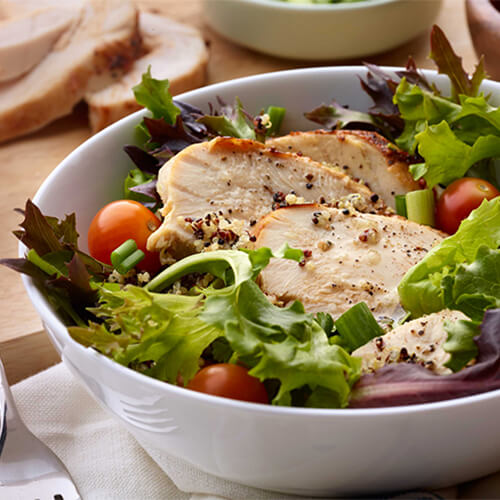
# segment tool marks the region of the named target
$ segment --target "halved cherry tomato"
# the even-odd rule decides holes
[[[454,234],[463,220],[468,217],[471,211],[478,207],[484,199],[489,200],[499,196],[500,192],[490,183],[479,178],[465,177],[455,181],[448,186],[441,195],[438,201],[436,209],[436,224],[438,228],[449,234]]]
[[[188,384],[186,388],[204,393],[243,401],[261,403],[267,404],[269,401],[267,392],[263,383],[256,378],[248,374],[248,370],[240,365],[222,363],[207,366],[201,369],[191,380]]]
[[[138,269],[152,273],[158,272],[160,265],[159,254],[146,250],[146,245],[149,235],[160,226],[161,222],[148,208],[138,202],[131,200],[119,200],[110,203],[102,208],[95,216],[91,223],[88,233],[88,245],[91,256],[104,263],[111,264],[110,255],[116,248],[129,239],[135,240],[137,247],[145,253],[145,258],[137,265]]]

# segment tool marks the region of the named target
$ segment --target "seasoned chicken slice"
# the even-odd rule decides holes
[[[136,102],[132,89],[136,85],[141,81],[141,76],[150,66],[153,77],[157,79],[168,79],[170,84],[169,91],[174,95],[202,85],[205,79],[206,67],[208,59],[208,53],[204,40],[196,29],[155,14],[141,12],[139,18],[140,31],[143,45],[144,55],[135,61],[130,71],[113,84],[99,91],[86,94],[85,99],[89,106],[89,119],[92,131],[97,132],[117,120],[141,108]]]
[[[19,77],[37,65],[51,50],[59,38],[78,18],[80,13],[79,9],[74,9],[63,7],[48,7],[0,21],[0,83]]]
[[[289,135],[268,140],[266,144],[279,150],[300,153],[318,161],[337,167],[350,176],[364,181],[373,192],[378,194],[390,208],[395,208],[394,196],[421,188],[409,173],[408,166],[409,156],[376,132],[339,130],[333,131],[318,130],[309,132],[294,132]]]
[[[123,71],[128,70],[139,49],[140,42],[138,33],[137,12],[131,0],[86,0],[77,21],[59,38],[48,55],[28,73],[15,80],[0,84],[0,142],[34,131],[55,119],[70,113],[73,107],[89,90],[107,85]]]
[[[383,336],[375,339],[354,351],[352,355],[362,358],[362,369],[363,373],[373,372],[387,364],[402,362],[417,363],[441,375],[453,373],[450,369],[443,365],[450,359],[450,355],[442,348],[447,339],[448,335],[444,328],[444,323],[447,319],[452,322],[459,320],[465,320],[470,319],[459,311],[443,310],[406,323],[397,327]]]
[[[246,234],[258,219],[273,209],[306,200],[328,202],[349,196],[358,208],[369,211],[384,210],[384,206],[365,186],[340,173],[310,159],[289,153],[281,153],[268,148],[256,141],[227,138],[216,138],[211,141],[193,145],[183,150],[166,163],[159,172],[157,189],[164,203],[162,213],[165,218],[163,224],[148,240],[148,248],[153,251],[167,248],[171,256],[179,258],[209,246],[213,249],[233,243]]]
[[[269,247],[275,251],[285,243],[305,251],[306,259],[300,265],[290,260],[274,259],[261,274],[261,287],[265,293],[285,303],[299,299],[304,305],[306,310],[311,312],[326,311],[337,317],[357,303],[364,300],[376,317],[400,317],[401,311],[397,287],[404,274],[415,264],[420,261],[432,247],[443,239],[442,233],[397,216],[385,216],[352,212],[312,204],[285,208],[270,213],[260,221],[255,231],[257,247]]]

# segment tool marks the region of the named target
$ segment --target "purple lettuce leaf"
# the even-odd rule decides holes
[[[0,263],[13,270],[32,277],[36,283],[47,295],[50,301],[56,308],[61,310],[65,318],[74,323],[81,323],[83,318],[87,318],[88,314],[85,309],[95,303],[97,296],[92,282],[104,281],[112,271],[112,267],[98,261],[78,249],[77,244],[78,234],[76,230],[74,213],[60,220],[54,217],[44,216],[38,207],[28,200],[24,210],[19,212],[23,214],[25,218],[20,225],[21,229],[13,233],[35,254],[24,258],[12,259],[0,259]]]
[[[425,78],[424,74],[418,71],[415,60],[410,56],[407,62],[405,70],[401,71],[397,71],[396,73],[401,79],[405,78],[409,83],[417,85],[423,88],[428,91],[436,92],[439,96],[440,93],[435,86],[430,84],[428,80]]]
[[[132,191],[147,196],[155,201],[154,205],[161,203],[161,198],[156,188],[157,182],[156,178],[145,183],[134,186],[129,188],[131,192]]]
[[[166,146],[168,150],[175,154],[192,144],[204,141],[206,137],[200,137],[194,134],[186,127],[184,127],[182,115],[178,115],[176,119],[175,125],[171,125],[162,119],[144,118],[144,123],[151,137],[150,143],[154,144],[158,144],[162,146],[161,150],[164,151]]]
[[[372,99],[375,105],[370,109],[378,114],[393,116],[399,113],[397,106],[393,102],[393,97],[399,82],[394,80],[390,74],[386,72],[376,65],[368,63],[364,63],[369,71],[366,76],[366,80],[360,79],[361,87]]]
[[[368,113],[360,112],[343,106],[333,100],[330,105],[323,104],[314,109],[309,112],[304,113],[304,116],[311,121],[319,124],[328,129],[333,130],[339,128],[347,128],[367,130],[377,130],[376,120]]]
[[[124,150],[135,165],[142,171],[148,174],[157,175],[158,171],[165,161],[144,150],[137,146],[133,145],[124,145]]]
[[[439,26],[434,25],[431,32],[431,52],[430,56],[438,67],[438,73],[447,75],[451,81],[452,91],[452,96],[457,103],[459,102],[459,95],[463,95],[475,97],[478,93],[481,82],[487,77],[484,67],[484,57],[481,58],[472,76],[467,73],[463,67],[462,60],[454,51],[449,41],[444,33]]]
[[[479,352],[475,364],[451,375],[437,375],[420,365],[403,363],[387,365],[373,373],[362,376],[355,386],[351,396],[350,407],[355,408],[383,407],[418,404],[453,399],[494,390],[500,389],[500,309],[491,309],[486,312],[480,327],[481,334],[474,338]]]

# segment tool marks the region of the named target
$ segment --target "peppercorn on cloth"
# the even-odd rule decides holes
[[[21,415],[27,426],[58,455],[68,468],[84,500],[291,500],[297,500],[301,497],[283,495],[243,486],[211,476],[196,469],[184,462],[155,449],[143,448],[122,425],[97,404],[64,365],[61,363],[15,385],[13,393]],[[435,492],[410,492],[384,497],[396,500],[467,499],[500,499],[500,473],[468,484]]]

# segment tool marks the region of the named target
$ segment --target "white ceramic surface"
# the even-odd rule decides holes
[[[247,485],[299,494],[332,496],[363,495],[422,487],[441,487],[472,479],[496,471],[500,462],[500,433],[495,430],[500,412],[500,391],[450,401],[417,406],[380,409],[337,410],[283,408],[239,402],[197,393],[151,379],[119,365],[91,349],[84,348],[70,338],[65,328],[29,279],[23,279],[29,294],[63,360],[94,397],[142,441],[183,459],[209,473]],[[133,129],[143,114],[139,112],[106,129],[82,145],[57,167],[41,187],[34,199],[46,214],[61,216],[76,210],[80,235],[85,235],[92,216],[106,203],[120,196],[122,181],[131,164],[121,147],[133,140]],[[288,129],[313,128],[301,113],[333,98],[352,107],[367,109],[371,102],[360,90],[357,76],[366,72],[360,66],[300,70],[262,75],[206,87],[183,95],[180,99],[203,108],[218,95],[229,102],[238,95],[252,113],[269,104],[285,106],[288,110],[284,126]],[[500,83],[486,82],[483,90],[495,94],[496,104],[500,104]],[[444,79],[427,72],[438,83]]]
[[[213,29],[231,41],[261,52],[285,58],[312,60],[339,60],[366,56],[387,51],[412,39],[431,26],[441,7],[442,0],[369,0],[352,3],[326,4],[303,4],[284,2],[277,0],[204,0],[204,9],[206,19]]]

